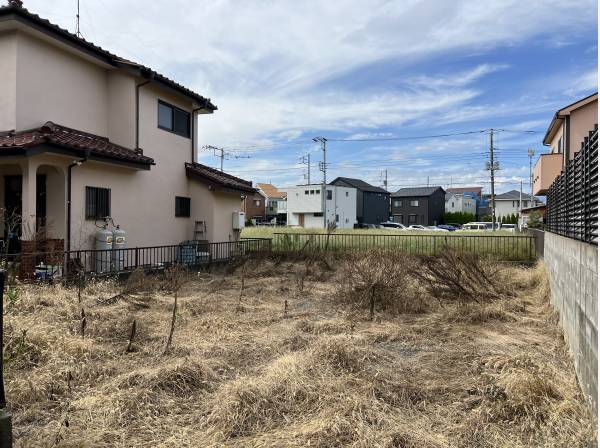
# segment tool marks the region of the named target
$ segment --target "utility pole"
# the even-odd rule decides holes
[[[500,169],[498,162],[494,161],[494,147],[493,138],[494,130],[492,127],[490,130],[490,144],[489,142],[490,160],[486,164],[486,169],[490,170],[491,192],[492,220],[492,230],[495,231],[496,229],[496,215],[495,192],[495,177],[494,175],[495,171]]]
[[[310,168],[311,170],[310,161],[310,153],[307,153],[307,154],[301,157],[300,160],[301,163],[307,165],[307,174],[304,175],[305,179],[307,179],[307,184],[311,185],[309,184],[311,183],[310,178]]]
[[[429,176],[427,176],[427,187],[429,187]]]
[[[534,205],[533,202],[533,182],[532,163],[532,159],[535,153],[533,148],[529,148],[528,150],[529,162],[529,174],[531,198],[532,202],[532,206]]]
[[[387,192],[388,186],[388,171],[389,170],[385,169],[384,187],[384,188]]]
[[[519,202],[519,209],[517,227],[520,231],[521,228],[522,216],[522,209],[523,211],[522,202],[523,187],[523,183],[522,178],[520,182]]]
[[[327,227],[326,192],[327,194],[326,187],[327,182],[326,173],[327,164],[326,159],[326,145],[327,139],[323,137],[314,137],[313,141],[321,143],[322,155],[323,160],[319,164],[319,169],[323,172],[322,189],[322,204],[323,216],[324,228],[328,228]]]

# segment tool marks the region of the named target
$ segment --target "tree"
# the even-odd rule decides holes
[[[470,213],[460,212],[446,212],[443,217],[444,223],[452,223],[465,224],[469,222],[475,221],[475,215]]]

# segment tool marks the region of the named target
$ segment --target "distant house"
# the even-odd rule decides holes
[[[266,197],[259,191],[254,191],[256,192],[246,194],[242,201],[242,210],[244,211],[246,218],[255,221],[264,221],[266,218]]]
[[[258,190],[266,199],[266,219],[270,220],[275,219],[278,224],[285,224],[287,213],[287,197],[286,193],[277,189],[274,185],[266,183],[257,183],[256,186]]]
[[[533,170],[534,195],[546,195],[549,187],[561,173],[568,161],[573,159],[581,147],[582,143],[598,122],[598,94],[597,92],[564,107],[556,112],[548,128],[543,140],[544,145],[551,147],[549,153],[540,155]]]
[[[439,186],[427,187],[403,188],[399,190],[391,195],[391,210],[394,221],[406,225],[418,224],[425,225],[435,225],[442,224],[445,207],[445,192],[443,188]]]
[[[353,188],[331,185],[325,187],[321,184],[310,184],[291,187],[283,189],[287,194],[287,224],[291,226],[297,226],[311,228],[324,228],[328,223],[335,222],[339,228],[353,228],[356,223],[356,201],[357,190]]]
[[[536,198],[532,198],[530,194],[522,193],[521,197],[522,205],[519,204],[520,192],[516,190],[512,190],[495,196],[496,208],[496,216],[498,219],[512,215],[518,215],[521,208],[528,208],[537,206],[543,204],[543,203]]]
[[[369,184],[359,179],[344,177],[338,177],[329,184],[334,185],[354,188],[358,191],[356,195],[357,201],[357,224],[377,224],[389,220],[390,193],[383,189]]]
[[[445,196],[445,211],[448,213],[469,213],[475,216],[477,209],[477,201],[471,194],[467,193],[449,193],[447,192]]]
[[[489,200],[483,194],[483,188],[479,186],[470,186],[468,187],[452,187],[446,189],[446,193],[454,193],[459,194],[468,195],[475,199],[476,203],[476,209],[475,214],[479,217],[487,214],[486,211],[489,205]]]

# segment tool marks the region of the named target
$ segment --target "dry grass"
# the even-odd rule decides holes
[[[594,425],[579,390],[560,331],[556,328],[547,302],[548,288],[543,268],[494,267],[507,289],[503,295],[481,304],[471,301],[435,300],[411,278],[397,272],[399,280],[380,297],[373,321],[360,298],[360,278],[348,277],[352,262],[330,272],[331,262],[312,262],[300,294],[294,280],[306,269],[305,261],[250,260],[226,276],[224,271],[196,276],[180,290],[176,328],[170,352],[163,354],[172,316],[173,292],[155,285],[139,273],[124,286],[107,281],[87,285],[79,306],[76,289],[23,287],[18,300],[7,317],[7,396],[12,409],[17,447],[113,447],[309,446],[320,447],[517,447],[540,446],[583,447],[595,441]],[[86,309],[87,328],[85,339],[79,332],[81,305]],[[138,324],[132,352],[127,352],[132,320]],[[343,289],[358,299],[339,300]],[[421,301],[417,312],[406,303],[410,300]]]

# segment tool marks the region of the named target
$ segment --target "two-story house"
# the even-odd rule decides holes
[[[309,228],[324,228],[330,223],[335,222],[338,228],[353,228],[356,223],[356,189],[352,188],[332,185],[311,184],[284,188],[287,195],[287,224],[291,226],[297,226]]]
[[[275,220],[276,223],[280,225],[285,225],[287,214],[287,202],[286,193],[277,189],[274,185],[267,183],[257,183],[256,186],[257,190],[266,198],[266,220]]]
[[[408,226],[413,224],[428,225],[437,225],[442,223],[445,207],[445,192],[443,188],[438,186],[426,187],[402,188],[396,192],[391,194],[391,211],[394,222],[400,223]]]
[[[242,208],[245,214],[246,219],[252,220],[255,223],[264,221],[266,216],[266,198],[260,191],[256,191],[245,195],[242,201]]]
[[[94,247],[94,235],[105,218],[109,217],[128,232],[128,246],[150,246],[174,244],[197,237],[211,241],[232,241],[240,236],[231,216],[240,211],[240,196],[254,191],[252,183],[197,163],[197,131],[203,114],[212,114],[217,108],[210,100],[143,65],[119,57],[27,11],[20,1],[11,0],[7,6],[0,7],[0,74],[0,205],[4,210],[2,225],[6,238],[9,217],[19,215],[23,251],[34,250],[40,232],[59,249],[85,249]]]
[[[598,94],[597,92],[568,105],[557,111],[551,121],[543,140],[544,145],[551,147],[549,153],[540,155],[533,169],[533,195],[546,195],[548,189],[564,168],[580,149],[583,141],[598,123]]]
[[[389,219],[389,209],[390,193],[383,189],[369,184],[359,179],[344,177],[338,177],[329,184],[332,185],[343,186],[357,189],[357,224],[379,224]]]
[[[446,193],[451,193],[458,194],[467,195],[473,198],[476,202],[476,208],[475,215],[479,217],[483,215],[488,214],[489,201],[483,194],[483,188],[479,186],[472,186],[468,187],[451,187],[446,189]]]
[[[468,213],[473,215],[474,218],[477,210],[477,201],[471,194],[467,193],[449,193],[447,192],[445,196],[445,211],[448,213]]]
[[[544,203],[528,194],[520,192],[516,190],[511,190],[509,191],[495,196],[496,216],[499,219],[513,215],[519,215],[521,209],[535,207]]]

